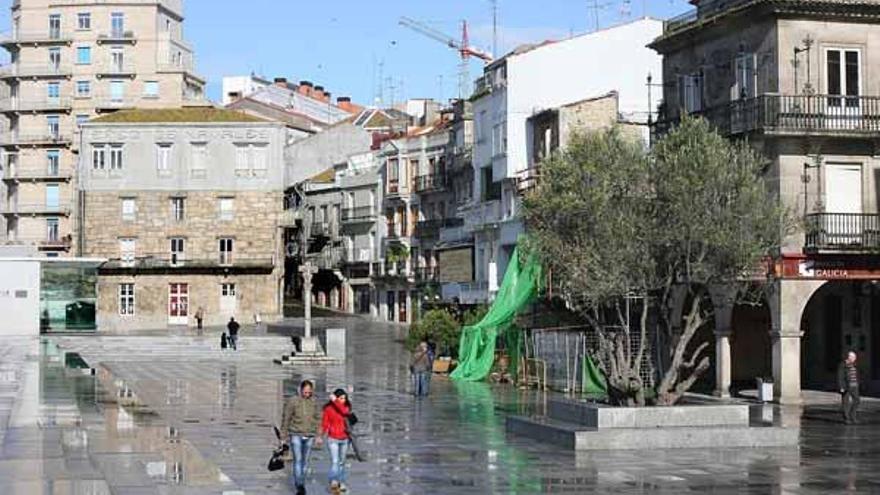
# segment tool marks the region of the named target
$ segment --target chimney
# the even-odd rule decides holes
[[[325,101],[325,97],[324,88],[323,86],[318,85],[314,87],[313,97],[321,101]]]
[[[346,112],[351,113],[355,113],[355,110],[351,102],[351,98],[346,96],[341,96],[337,98],[337,107]]]
[[[303,80],[299,82],[298,91],[299,93],[307,96],[311,96],[313,91],[313,84],[309,81]]]
[[[273,81],[275,86],[285,89],[287,89],[288,85],[288,82],[286,78],[280,77],[276,77]]]

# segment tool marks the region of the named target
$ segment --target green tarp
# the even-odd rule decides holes
[[[582,376],[582,392],[589,397],[603,398],[607,397],[607,383],[605,378],[601,371],[593,362],[588,354],[583,361]]]
[[[535,300],[543,282],[543,274],[540,264],[531,256],[521,265],[517,248],[515,247],[497,295],[489,311],[479,323],[463,328],[459,351],[459,363],[451,377],[456,380],[477,381],[485,379],[493,367],[497,336],[501,335],[507,344],[517,348],[508,348],[511,364],[514,368],[518,362],[519,334],[514,327],[515,315],[523,308]]]

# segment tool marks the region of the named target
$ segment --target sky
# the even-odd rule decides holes
[[[269,78],[285,77],[292,81],[308,80],[323,86],[335,96],[350,96],[358,103],[370,105],[380,96],[385,103],[412,98],[446,99],[458,96],[459,55],[444,44],[399,25],[399,17],[407,16],[460,40],[462,19],[469,23],[471,44],[491,52],[493,43],[492,0],[224,0],[184,0],[186,37],[196,50],[197,71],[208,79],[208,96],[220,101],[222,76],[256,74]],[[665,19],[687,11],[690,7],[686,0],[497,0],[499,55],[522,43],[564,38],[594,30],[597,24],[601,28],[635,19],[645,15]],[[10,30],[9,10],[12,0],[0,0],[0,31]],[[474,59],[470,65],[470,81],[480,76],[481,62]]]

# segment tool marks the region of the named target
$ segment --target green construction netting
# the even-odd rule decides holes
[[[451,375],[454,380],[475,381],[483,380],[490,372],[494,363],[496,340],[500,334],[505,340],[510,356],[511,365],[515,366],[519,359],[520,338],[509,334],[516,333],[514,323],[517,312],[535,300],[543,281],[542,268],[536,259],[531,256],[521,265],[517,247],[515,247],[496,298],[485,317],[477,324],[463,328],[459,351],[459,364]]]
[[[583,385],[582,392],[589,397],[602,398],[607,397],[608,388],[606,380],[600,369],[594,363],[590,356],[586,355],[583,361],[582,374],[582,381]]]

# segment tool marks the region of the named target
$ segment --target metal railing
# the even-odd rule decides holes
[[[72,140],[71,136],[65,132],[61,132],[56,134],[51,133],[41,134],[30,134],[8,133],[0,134],[0,144],[5,145],[58,145],[69,144]]]
[[[69,180],[72,176],[72,172],[60,170],[52,170],[44,168],[22,169],[18,167],[11,167],[3,177],[3,180],[38,180],[42,179],[51,180]]]
[[[23,238],[15,236],[2,242],[3,245],[22,246],[36,246],[45,249],[68,249],[72,243],[71,239],[67,236],[63,237],[52,238],[42,237],[44,238],[28,237]]]
[[[880,250],[880,214],[830,213],[817,213],[805,215],[805,251],[869,251]]]
[[[433,266],[429,267],[420,267],[416,269],[416,280],[423,282],[428,282],[435,281],[439,280],[440,272],[438,266]]]
[[[70,110],[72,106],[70,98],[46,98],[29,100],[25,100],[18,98],[6,98],[0,100],[0,111],[7,112],[21,112],[44,111],[63,111]]]
[[[699,20],[714,16],[744,5],[755,2],[755,0],[703,0],[698,7],[690,10],[680,15],[664,21],[664,34],[668,34],[686,28]]]
[[[0,35],[0,44],[4,45],[22,43],[71,43],[73,38],[71,33],[62,30],[44,29],[46,30],[19,31],[14,33],[10,32]]]
[[[442,228],[454,228],[464,225],[464,218],[451,217],[449,218],[424,220],[417,223],[415,229],[415,236],[422,236],[437,235]]]
[[[343,222],[350,222],[373,221],[377,216],[377,211],[371,206],[363,206],[359,207],[344,208],[341,213]]]
[[[118,63],[109,62],[107,63],[98,65],[96,72],[99,76],[126,76],[136,74],[137,70],[135,64],[130,62]]]
[[[721,134],[730,135],[752,132],[762,132],[795,134],[799,133],[844,134],[873,134],[880,133],[880,96],[802,95],[764,94],[753,98],[744,99],[709,108],[693,114],[706,118]],[[657,130],[662,133],[677,122],[677,118],[672,120],[657,123]]]
[[[371,249],[366,248],[356,248],[358,249],[347,250],[343,250],[343,256],[342,261],[349,263],[369,263],[373,261],[373,257]]]
[[[125,30],[121,31],[117,30],[110,30],[112,31],[100,33],[98,36],[98,43],[115,43],[134,42],[137,38],[134,32],[129,30]]]
[[[9,203],[7,209],[2,213],[16,215],[25,215],[29,214],[38,215],[59,215],[66,216],[71,214],[71,206],[66,203],[61,203],[57,205],[52,205],[33,203]]]
[[[64,64],[57,65],[49,63],[39,64],[25,64],[17,63],[7,65],[0,67],[0,78],[33,77],[68,77],[72,76],[72,65]]]
[[[446,178],[445,174],[429,174],[415,177],[415,191],[418,192],[434,191],[435,190],[439,191],[444,189],[446,185]]]

